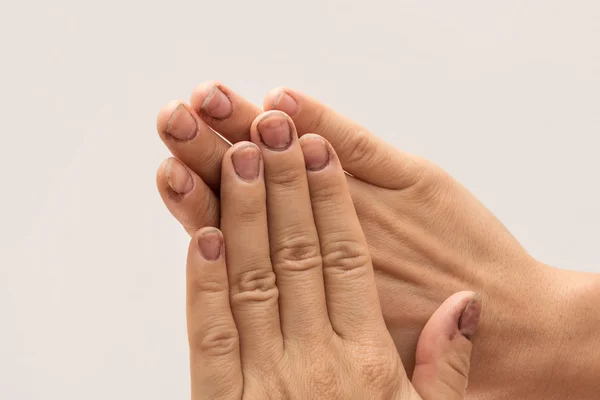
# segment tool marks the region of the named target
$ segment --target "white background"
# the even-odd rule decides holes
[[[164,208],[154,186],[155,169],[168,154],[155,131],[155,116],[160,106],[173,98],[187,99],[193,87],[204,80],[218,79],[259,104],[270,88],[283,84],[302,90],[343,111],[395,145],[427,157],[445,167],[492,209],[534,256],[547,263],[568,268],[600,272],[598,249],[600,220],[600,2],[543,0],[465,1],[266,1],[39,1],[2,2],[0,13],[0,109],[2,114],[0,240],[0,398],[8,400],[35,399],[89,400],[122,399],[188,399],[188,372],[184,312],[184,261],[188,238]]]

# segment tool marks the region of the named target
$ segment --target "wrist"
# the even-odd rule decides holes
[[[550,398],[562,398],[597,399],[600,391],[600,313],[597,308],[600,303],[600,275],[561,270],[553,270],[559,282],[562,305],[560,312],[560,321],[552,327],[558,342],[553,370],[548,381],[553,383],[549,385],[555,396]]]
[[[470,398],[510,398],[533,399],[596,398],[598,391],[598,372],[600,368],[600,313],[594,308],[600,301],[600,276],[556,269],[531,261],[518,270],[518,275],[496,276],[493,285],[484,288],[485,297],[484,312],[479,338],[475,342],[471,373]],[[513,267],[505,271],[514,271]]]

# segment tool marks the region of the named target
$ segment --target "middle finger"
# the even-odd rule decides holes
[[[317,232],[314,223],[303,156],[294,125],[290,118],[283,113],[275,111],[262,114],[253,123],[251,131],[251,140],[260,147],[264,162],[271,259],[277,279],[277,283],[280,293],[281,324],[284,338],[307,337],[313,336],[316,330],[331,330],[327,313],[321,257]]]

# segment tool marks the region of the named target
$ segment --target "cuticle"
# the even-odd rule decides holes
[[[177,143],[186,143],[191,141],[195,139],[198,135],[198,124],[196,119],[187,107],[181,102],[175,109],[172,114],[168,121],[164,131],[164,135],[171,140],[175,141]],[[194,122],[194,134],[190,138],[183,140],[177,138],[168,132],[168,131],[172,124],[174,117],[179,113],[181,108],[185,109],[186,112],[190,114]]]
[[[227,119],[231,117],[235,110],[235,105],[228,93],[223,88],[221,84],[215,84],[213,88],[209,94],[205,99],[199,109],[200,112],[203,116],[216,121],[222,121]],[[229,114],[222,118],[218,118],[208,115],[204,110],[204,106],[207,99],[218,89],[229,101],[231,106],[231,110]]]
[[[318,172],[323,170],[328,166],[330,165],[331,161],[331,153],[328,147],[327,148],[327,158],[323,165],[317,168],[307,168],[308,171],[313,172]]]
[[[170,157],[167,162],[165,166],[165,177],[167,181],[167,188],[169,192],[170,197],[174,200],[181,201],[191,193],[194,191],[196,184],[192,174],[185,164],[173,157]],[[168,164],[175,162],[180,163],[189,175],[192,182],[192,188],[186,193],[179,193],[172,189],[170,175],[167,170]]]
[[[277,152],[281,152],[285,151],[290,148],[293,144],[297,135],[294,125],[290,121],[290,119],[285,117],[287,114],[277,110],[274,110],[272,114],[271,113],[264,116],[259,121],[256,126],[256,128],[259,134],[259,140],[261,144],[270,150]],[[271,147],[264,142],[261,131],[258,127],[258,124],[263,121],[267,120],[271,115],[276,113],[283,114],[287,124],[288,124],[290,134],[289,135],[289,140],[287,144],[284,148],[279,149]]]
[[[231,160],[234,172],[237,178],[245,182],[251,183],[257,181],[261,174],[262,170],[262,165],[263,161],[261,152],[254,143],[248,143],[243,145],[242,145],[235,149],[230,156],[232,160]],[[238,151],[245,149],[252,147],[258,150],[258,156],[259,166],[258,171],[255,177],[251,180],[246,179],[239,175],[235,166],[233,162],[233,158]]]

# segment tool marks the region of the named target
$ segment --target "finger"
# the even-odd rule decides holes
[[[191,97],[190,105],[207,124],[215,131],[232,143],[250,140],[250,129],[254,120],[262,111],[260,108],[221,83],[214,81],[211,81],[200,84],[194,91]]]
[[[323,262],[327,306],[331,323],[335,331],[343,338],[355,338],[379,333],[385,328],[375,285],[374,274],[367,244],[354,208],[347,184],[345,175],[333,149],[321,136],[310,134],[303,136],[300,140],[305,161],[315,223],[317,228]]]
[[[232,311],[240,334],[242,359],[244,367],[249,364],[258,365],[270,364],[283,347],[279,317],[278,299],[279,295],[274,273],[270,262],[267,223],[266,198],[263,169],[260,152],[256,145],[248,142],[240,142],[230,149],[223,160],[223,169],[221,189],[221,201],[222,213],[221,226],[226,240],[226,249]]]
[[[267,190],[268,217],[271,260],[276,275],[279,292],[280,316],[284,338],[312,338],[323,329],[331,333],[326,306],[322,267],[317,232],[314,223],[303,155],[293,123],[286,114],[276,111],[260,115],[253,125],[251,133],[253,142],[260,146],[265,166],[265,182]]]
[[[206,226],[219,226],[219,202],[213,191],[192,171],[179,161],[173,158],[169,158],[162,163],[157,172],[156,183],[162,199],[173,216],[177,219],[190,235],[194,233],[199,229]]]
[[[190,366],[192,393],[192,400],[224,399],[240,399],[243,385],[238,335],[229,304],[229,290],[223,245],[223,237],[217,228],[204,228],[193,235],[189,248],[187,263],[187,316],[190,351]]]
[[[222,159],[229,146],[224,140],[214,133],[212,129],[188,106],[181,102],[173,101],[160,110],[157,120],[157,129],[161,138],[173,155],[184,163],[192,170],[211,188],[218,188],[220,178],[221,164]]]
[[[472,292],[459,292],[447,299],[435,312],[429,320],[422,332],[417,345],[416,363],[412,381],[414,387],[424,400],[431,400],[435,399],[462,400],[465,396],[470,368],[472,344],[471,340],[477,329],[481,314],[482,305],[480,297]]]
[[[349,173],[362,180],[378,186],[393,189],[402,189],[413,185],[419,177],[421,169],[417,157],[400,151],[387,144],[383,141],[358,124],[338,113],[329,107],[302,93],[288,88],[277,88],[268,93],[264,101],[264,109],[269,110],[273,109],[283,111],[292,117],[300,135],[307,133],[317,133],[329,141],[337,153],[343,167]]]

